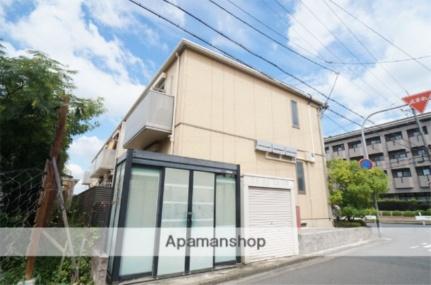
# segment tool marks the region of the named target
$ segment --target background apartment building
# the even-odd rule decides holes
[[[430,200],[431,188],[430,184],[431,178],[431,164],[426,153],[426,147],[422,141],[417,124],[413,117],[410,117],[374,126],[370,128],[366,129],[366,141],[369,158],[375,162],[376,166],[382,168],[388,176],[390,184],[390,189],[383,197],[389,198],[406,199]],[[359,160],[363,158],[363,150],[360,130],[351,132],[330,137],[325,138],[325,149],[327,160],[340,159]],[[431,137],[429,133],[431,129],[431,113],[426,113],[419,116],[426,138],[427,142],[431,143]]]

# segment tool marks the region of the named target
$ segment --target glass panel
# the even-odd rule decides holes
[[[292,100],[291,103],[292,119],[292,123],[293,127],[298,128],[299,128],[299,120],[298,109],[297,102]]]
[[[121,202],[123,181],[124,173],[125,163],[120,164],[122,165],[117,166],[116,174],[113,197],[111,207],[110,219],[108,235],[107,250],[109,252],[108,271],[112,273],[113,257],[115,250],[117,231],[118,222],[119,210]]]
[[[175,241],[178,239],[186,239],[187,229],[187,214],[188,200],[189,178],[189,170],[183,170],[166,168],[164,186],[162,213],[161,227],[160,232],[160,242],[157,274],[162,275],[178,273],[183,273],[185,270],[185,247],[177,248],[172,246],[168,246],[168,242],[171,236]]]
[[[235,177],[217,175],[216,178],[216,236],[220,241],[220,238],[227,238],[227,239],[236,237],[236,207],[235,203],[236,199],[235,195],[236,189]],[[215,251],[215,262],[217,263],[230,261],[234,261],[236,258],[236,248],[232,247],[217,247]]]
[[[213,173],[199,172],[193,172],[193,186],[192,209],[192,219],[191,238],[195,240],[200,239],[204,239],[210,241],[214,236],[214,182],[215,176]],[[190,271],[205,269],[213,267],[213,248],[209,246],[203,246],[199,247],[190,247]]]
[[[156,221],[157,206],[160,178],[160,170],[155,169],[137,168],[132,168],[130,187],[128,198],[125,225],[126,229],[124,233],[122,252],[124,253],[143,254],[140,256],[124,256],[121,258],[120,275],[150,272],[152,271],[152,264],[154,249],[154,245]],[[142,228],[142,230],[136,231],[128,228]]]

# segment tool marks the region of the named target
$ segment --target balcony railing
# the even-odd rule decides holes
[[[424,146],[424,144],[423,142],[420,134],[416,134],[415,136],[409,137],[409,140],[412,148],[413,147]],[[425,135],[425,139],[428,141],[430,140],[430,136],[429,135]]]
[[[337,151],[333,151],[331,157],[333,159],[346,159],[347,157],[347,151],[345,150],[341,150]]]
[[[359,147],[349,148],[348,153],[349,151],[349,157],[355,157],[362,156],[363,154],[363,150],[361,146],[357,146]]]
[[[431,184],[431,177],[428,175],[424,175],[426,176],[418,176],[419,178],[419,186],[423,188],[429,188]]]
[[[380,153],[384,152],[383,151],[383,148],[381,143],[377,143],[375,144],[367,145],[367,150],[369,154]]]
[[[412,164],[407,157],[403,158],[400,158],[390,159],[390,163],[392,168],[403,167],[408,167],[410,163],[411,164]]]
[[[387,146],[387,150],[390,151],[396,150],[405,149],[407,148],[406,143],[406,142],[401,139],[397,139],[399,140],[387,141],[386,146]]]
[[[90,175],[91,175],[89,171],[85,171],[83,175],[83,176],[81,184],[86,185],[90,185],[92,181],[92,179]]]
[[[374,161],[375,165],[380,168],[384,169],[388,168],[387,162],[383,160],[381,161]]]
[[[172,128],[174,97],[157,91],[150,90],[138,104],[125,122],[125,131],[124,148],[135,149],[141,149],[156,141],[166,138],[171,132]]]
[[[413,178],[411,177],[395,177],[393,183],[394,181],[394,187],[399,189],[408,188],[413,188],[414,184],[413,182]]]
[[[112,149],[102,149],[93,161],[93,170],[91,174],[91,178],[96,178],[114,169],[116,156],[116,151]]]
[[[426,156],[424,155],[418,155],[413,157],[415,164],[420,165],[425,164],[430,162]]]

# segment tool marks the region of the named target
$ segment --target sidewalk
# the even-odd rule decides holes
[[[372,242],[379,241],[379,239],[373,239],[368,240],[355,243],[310,254],[280,258],[246,264],[239,264],[235,266],[222,268],[209,272],[199,273],[177,277],[168,278],[157,280],[148,278],[138,279],[128,282],[122,282],[121,285],[133,284],[135,285],[140,284],[144,285],[151,284],[157,284],[162,285],[175,283],[180,285],[191,284],[201,285],[216,284],[231,281],[242,278],[295,264],[314,259],[319,258],[329,253],[352,248]]]

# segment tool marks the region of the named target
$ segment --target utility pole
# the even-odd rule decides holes
[[[363,149],[364,157],[365,159],[369,159],[368,151],[367,149],[365,135],[365,125],[372,116],[381,113],[392,110],[401,108],[406,106],[405,104],[403,105],[389,108],[377,111],[370,114],[365,118],[361,126],[361,137]],[[377,198],[378,198],[376,193],[373,193],[373,200],[374,206],[377,212],[376,215],[376,225],[378,230],[379,238],[381,235],[380,226],[379,211]]]
[[[42,186],[43,190],[40,194],[38,205],[39,205],[36,214],[34,228],[39,228],[46,227],[51,213],[54,200],[57,194],[55,187],[56,183],[54,170],[52,166],[52,159],[57,161],[61,151],[64,139],[67,115],[68,111],[69,98],[66,95],[63,99],[62,104],[58,110],[58,119],[56,129],[55,138],[50,150],[49,158],[45,164],[45,175],[42,182]],[[33,229],[30,240],[30,242],[27,253],[27,257],[25,273],[25,280],[29,280],[32,279],[37,252],[41,234],[41,231],[37,229]]]

